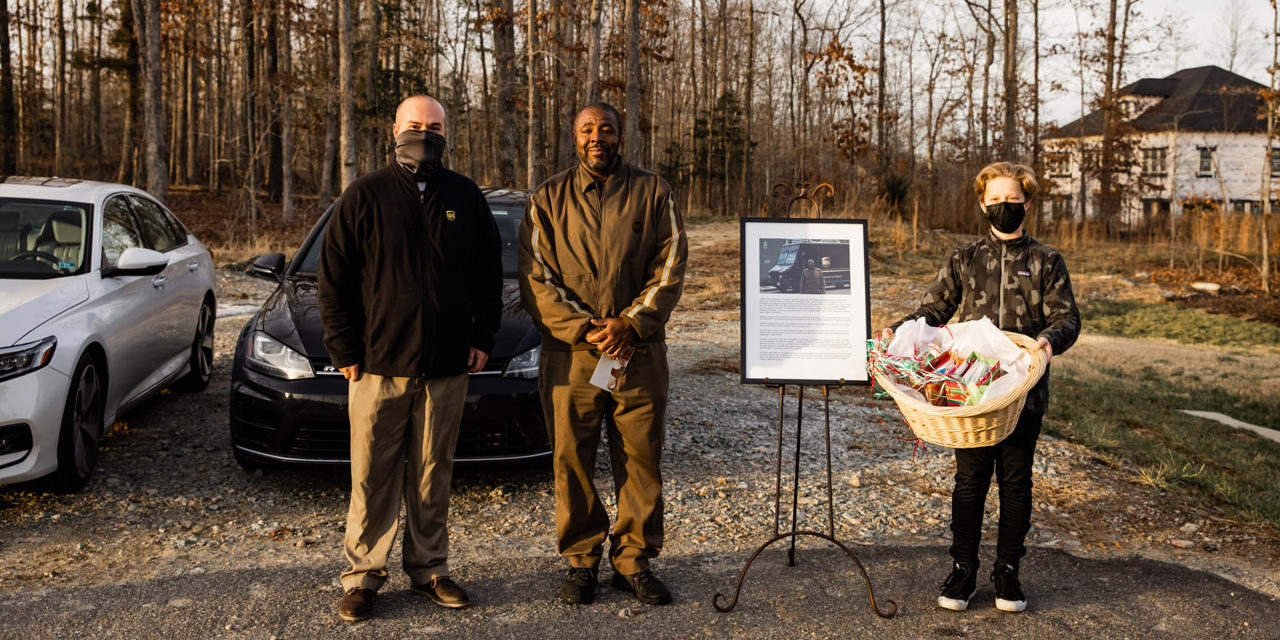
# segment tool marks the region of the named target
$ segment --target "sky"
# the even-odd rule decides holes
[[[1242,15],[1239,48],[1232,71],[1264,85],[1269,81],[1267,69],[1271,56],[1269,33],[1272,22],[1272,10],[1268,0],[1141,0],[1133,6],[1142,13],[1143,26],[1173,34],[1156,36],[1153,41],[1144,45],[1125,72],[1125,84],[1146,77],[1165,77],[1181,69],[1212,65],[1229,68],[1229,7],[1236,5]],[[1060,79],[1067,78],[1066,85],[1076,89],[1045,100],[1044,114],[1051,123],[1064,124],[1080,116],[1080,101],[1074,61],[1063,58],[1041,72]],[[1046,25],[1055,25],[1058,32],[1074,31],[1075,15],[1070,8],[1047,9],[1041,19],[1043,33]],[[1105,0],[1090,0],[1100,6],[1098,13],[1105,12]],[[1025,26],[1022,37],[1029,37]]]

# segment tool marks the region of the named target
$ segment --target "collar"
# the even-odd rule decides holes
[[[1002,247],[1009,249],[1019,249],[1027,246],[1031,243],[1031,238],[1028,232],[1024,229],[1019,237],[1007,240],[1000,239],[989,229],[984,241],[993,249],[998,249]]]
[[[624,180],[629,172],[629,167],[619,156],[617,160],[617,165],[612,173],[609,174],[603,182],[599,182],[585,167],[580,161],[574,173],[574,182],[576,187],[580,192],[585,193],[597,185],[606,188],[620,180]]]

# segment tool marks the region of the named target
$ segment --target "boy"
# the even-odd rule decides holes
[[[997,161],[981,170],[973,184],[990,229],[986,237],[956,249],[938,274],[920,307],[881,333],[887,339],[902,323],[922,316],[930,326],[942,326],[955,315],[960,322],[990,317],[999,328],[1037,338],[1039,347],[1046,352],[1046,372],[1030,391],[1013,433],[993,446],[955,450],[956,470],[952,504],[952,571],[941,586],[938,606],[963,612],[975,592],[983,508],[994,468],[998,484],[1000,503],[996,563],[991,576],[996,592],[996,607],[1003,611],[1024,611],[1027,602],[1018,578],[1021,557],[1026,553],[1024,538],[1029,529],[1032,504],[1032,466],[1035,446],[1048,400],[1048,359],[1072,346],[1079,334],[1080,319],[1065,263],[1058,252],[1032,239],[1021,227],[1038,187],[1033,170],[1023,165]]]

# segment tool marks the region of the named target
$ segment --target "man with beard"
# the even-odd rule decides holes
[[[634,593],[639,600],[652,605],[671,602],[671,592],[650,571],[650,560],[658,555],[663,543],[663,507],[660,465],[668,387],[668,372],[664,327],[681,294],[687,254],[687,242],[670,186],[657,175],[624,162],[617,153],[622,142],[620,116],[609,104],[595,103],[583,108],[574,119],[574,136],[580,164],[547,180],[535,190],[520,232],[520,281],[523,304],[543,334],[539,385],[554,452],[557,551],[570,563],[560,591],[561,600],[575,605],[593,602],[605,539],[609,539],[613,587]],[[612,528],[593,481],[602,421],[607,432],[618,515]],[[589,382],[602,355],[629,361],[614,390],[604,390]]]
[[[465,591],[451,580],[447,562],[447,517],[453,460],[469,373],[481,371],[493,346],[501,311],[501,260],[497,228],[484,196],[471,180],[441,166],[447,123],[442,105],[428,96],[412,96],[399,105],[393,127],[397,160],[352,182],[341,195],[327,225],[318,273],[319,307],[325,331],[324,341],[333,363],[349,381],[349,404],[352,490],[343,549],[350,566],[341,576],[344,594],[339,604],[339,616],[351,622],[369,617],[376,592],[387,579],[385,564],[396,533],[402,500],[407,512],[402,565],[412,582],[412,590],[447,608],[464,608],[471,603]]]

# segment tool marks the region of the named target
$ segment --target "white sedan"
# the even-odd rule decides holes
[[[53,490],[75,492],[88,482],[96,464],[97,441],[122,412],[166,387],[200,391],[207,386],[212,370],[215,309],[213,264],[210,253],[168,210],[143,191],[123,185],[59,179],[0,177],[0,485],[46,477]]]

